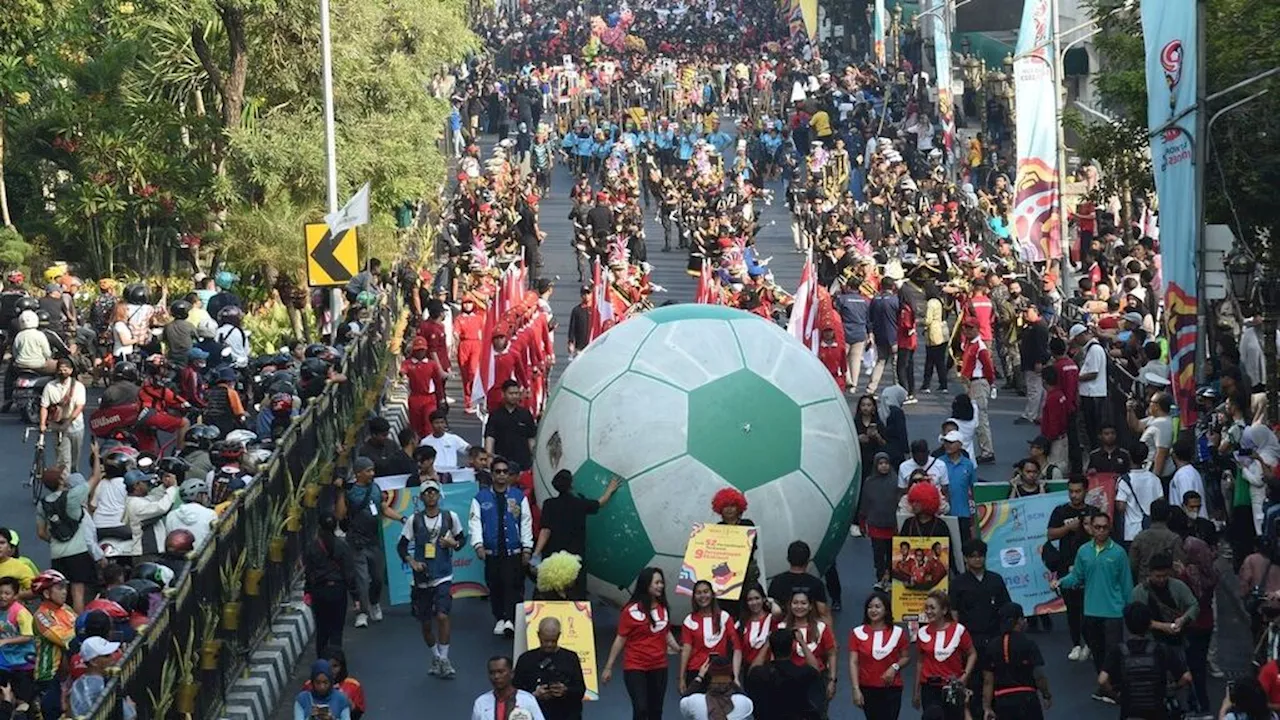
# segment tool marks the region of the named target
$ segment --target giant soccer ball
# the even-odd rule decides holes
[[[786,570],[786,546],[796,539],[807,541],[815,551],[815,564],[823,569],[833,561],[847,536],[860,491],[860,457],[852,416],[842,393],[816,356],[778,326],[746,312],[714,305],[686,304],[663,307],[621,323],[598,338],[563,371],[540,424],[534,457],[538,498],[553,497],[552,478],[561,468],[574,472],[576,491],[598,498],[612,475],[626,481],[605,510],[588,519],[588,553],[585,559],[589,590],[609,600],[623,604],[639,571],[650,564],[662,567],[672,597],[692,524],[720,520],[711,510],[711,497],[724,486],[738,487],[748,499],[747,516],[758,525],[759,558],[769,576]],[[689,603],[673,601],[673,611],[683,618]]]

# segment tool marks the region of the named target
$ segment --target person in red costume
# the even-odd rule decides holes
[[[986,279],[974,279],[972,286],[972,292],[966,305],[964,314],[966,323],[971,320],[977,324],[979,335],[989,348],[993,341],[994,333],[994,306],[987,293],[988,289]]]
[[[485,316],[477,311],[474,297],[469,293],[462,297],[460,314],[454,319],[455,344],[457,348],[457,358],[462,381],[464,406],[467,411],[473,411],[471,394],[475,376],[479,369],[483,339]]]
[[[821,337],[818,352],[819,359],[828,370],[842,392],[847,389],[847,365],[845,361],[845,351],[843,347],[838,341],[834,327],[829,324],[824,323],[821,330]]]
[[[429,356],[429,345],[427,340],[421,336],[416,336],[411,343],[409,355],[401,364],[400,373],[407,380],[409,392],[408,403],[409,424],[420,437],[426,437],[432,433],[430,417],[445,400],[445,374],[436,361]]]
[[[494,329],[492,341],[493,353],[492,361],[493,375],[486,399],[487,410],[491,413],[503,404],[502,384],[508,380],[514,380],[523,387],[526,371],[521,356],[510,347],[510,331],[506,323],[501,323]]]
[[[443,320],[444,316],[444,305],[439,301],[434,299],[427,302],[428,319],[419,325],[418,336],[426,341],[430,358],[447,374],[450,370],[450,366],[447,342],[447,334]]]

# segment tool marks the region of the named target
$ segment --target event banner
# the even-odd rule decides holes
[[[694,584],[702,580],[710,582],[717,599],[736,600],[740,597],[757,531],[755,527],[739,525],[709,524],[694,524],[687,545],[676,589],[678,595],[692,596]]]
[[[1195,143],[1205,139],[1194,137],[1197,120],[1197,71],[1201,49],[1197,47],[1197,0],[1143,0],[1141,12],[1146,61],[1146,84],[1148,95],[1148,121],[1151,134],[1151,157],[1158,199],[1161,269],[1164,283],[1166,335],[1173,339],[1170,363],[1176,402],[1182,413],[1183,427],[1194,422],[1195,363],[1197,326],[1197,241],[1202,214],[1196,189]]]
[[[988,545],[986,568],[997,572],[1003,577],[1012,600],[1021,605],[1027,616],[1053,613],[1065,610],[1062,599],[1050,589],[1051,573],[1045,568],[1041,555],[1041,547],[1047,540],[1048,522],[1053,509],[1069,500],[1066,492],[1055,492],[981,504],[977,508],[977,519],[980,536]]]
[[[540,642],[537,636],[538,625],[544,618],[556,618],[561,626],[560,647],[574,652],[579,656],[586,688],[584,700],[595,701],[599,699],[599,692],[592,608],[590,602],[566,601],[531,601],[523,603],[522,632],[516,638],[514,656],[519,657],[524,651],[539,647]]]
[[[902,622],[919,621],[924,622],[924,605],[928,594],[935,590],[947,591],[949,587],[950,537],[910,537],[894,536],[893,541],[895,550],[891,560],[891,602],[895,620]]]
[[[885,0],[875,0],[872,22],[872,38],[873,60],[877,66],[885,66],[886,62],[886,11]]]
[[[1060,258],[1062,253],[1058,211],[1060,201],[1057,171],[1057,146],[1056,89],[1052,64],[1056,62],[1053,43],[1057,20],[1051,11],[1051,0],[1025,0],[1014,65],[1016,104],[1015,122],[1017,159],[1013,229],[1026,260],[1037,261]]]
[[[404,525],[398,522],[382,518],[382,534],[387,567],[387,591],[391,606],[409,604],[413,570],[400,560],[396,550]],[[485,597],[488,593],[485,583],[483,564],[479,561],[468,537],[465,546],[454,552],[452,593],[453,597]],[[451,483],[443,485],[441,509],[456,512],[465,533],[472,499],[478,487],[475,483]],[[391,506],[407,518],[412,512],[423,509],[418,497],[418,487],[386,490],[391,493]],[[414,549],[411,541],[409,551],[411,556]]]
[[[950,28],[952,8],[951,4],[952,0],[933,0],[927,4],[937,8],[932,20],[935,57],[935,69],[938,92],[938,112],[943,131],[944,151],[944,160],[948,167],[954,162],[954,137],[955,133],[954,102],[952,95],[951,45]]]

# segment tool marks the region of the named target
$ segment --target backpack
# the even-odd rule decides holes
[[[57,497],[51,501],[46,497],[41,499],[41,505],[50,537],[59,542],[68,542],[78,533],[82,518],[73,518],[68,510],[67,499],[68,492],[64,490],[57,493]]]
[[[1156,653],[1153,641],[1146,639],[1142,650],[1136,653],[1132,651],[1128,642],[1122,642],[1120,646],[1123,692],[1126,702],[1126,707],[1129,714],[1156,712],[1165,707],[1166,681],[1164,670],[1160,658]]]

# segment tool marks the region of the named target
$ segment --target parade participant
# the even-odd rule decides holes
[[[888,451],[887,428],[881,424],[879,404],[873,394],[868,393],[859,398],[854,416],[855,426],[860,446],[862,474],[864,479],[872,473],[875,467],[874,459],[877,453]]]
[[[440,506],[442,491],[440,484],[433,480],[426,480],[419,486],[423,509],[412,514],[405,523],[397,544],[397,553],[401,560],[412,569],[413,585],[411,592],[412,614],[420,624],[422,637],[432,659],[428,674],[448,679],[457,675],[448,655],[451,636],[450,614],[452,606],[453,552],[464,546],[465,536],[461,519],[452,511],[442,511]],[[412,541],[414,551],[411,557],[408,548]]]
[[[565,551],[581,557],[586,557],[587,530],[586,525],[587,516],[596,514],[606,506],[621,486],[622,480],[613,476],[606,485],[604,492],[598,500],[592,500],[573,492],[573,474],[563,468],[552,478],[552,485],[558,496],[544,500],[540,520],[541,525],[532,555],[544,558],[555,552]],[[580,573],[567,597],[573,600],[586,600],[586,573]]]
[[[453,319],[454,339],[464,398],[464,409],[468,412],[474,412],[472,393],[476,375],[479,370],[481,359],[485,316],[477,311],[475,297],[471,292],[463,295],[461,301],[461,312]]]
[[[970,320],[965,322],[963,330],[966,343],[964,349],[960,370],[961,378],[967,388],[967,393],[974,405],[977,423],[976,436],[979,454],[975,461],[979,464],[993,463],[995,459],[989,420],[988,406],[991,395],[991,387],[995,380],[995,370],[986,341],[981,337],[978,323]]]
[[[519,389],[527,376],[527,368],[520,354],[513,352],[509,342],[508,329],[501,323],[494,331],[492,340],[493,354],[491,359],[493,371],[492,383],[486,399],[488,413],[493,413],[504,404],[508,382],[514,382]]]
[[[553,617],[545,617],[538,623],[537,634],[539,646],[523,653],[516,661],[513,683],[516,687],[533,695],[547,720],[580,720],[583,716],[583,699],[586,689],[581,661],[577,653],[559,645],[562,630],[560,621]]]
[[[692,692],[690,683],[697,677],[705,678],[704,667],[716,657],[733,658],[731,669],[735,684],[740,676],[742,656],[741,645],[732,616],[720,607],[710,582],[701,580],[694,584],[690,613],[682,624],[678,684],[679,694],[683,697]]]
[[[1083,587],[1084,593],[1083,612],[1084,616],[1083,633],[1097,672],[1101,672],[1111,649],[1120,642],[1125,607],[1134,584],[1128,558],[1123,549],[1111,537],[1111,518],[1106,513],[1096,512],[1090,522],[1093,543],[1080,547],[1068,574],[1049,583],[1055,592],[1060,588],[1070,590]],[[1114,702],[1114,698],[1100,686],[1092,698],[1104,702]]]
[[[336,537],[338,521],[334,515],[325,512],[319,518],[316,537],[305,545],[303,552],[304,587],[310,603],[315,621],[317,647],[340,647],[342,643],[348,599],[358,602],[360,597],[354,554],[345,539]]]
[[[352,551],[358,595],[356,606],[355,628],[367,627],[370,619],[378,623],[383,619],[380,601],[384,584],[385,564],[381,534],[380,519],[384,517],[396,521],[404,522],[399,513],[390,506],[390,499],[374,482],[376,462],[368,457],[358,456],[352,463],[353,483],[344,488],[344,475],[340,473],[334,483],[339,489],[334,513],[339,521],[345,521],[346,537]]]
[[[1043,710],[1051,707],[1052,697],[1047,678],[1043,672],[1044,662],[1039,646],[1025,634],[1026,623],[1021,606],[1012,602],[1006,602],[997,610],[1003,633],[987,644],[985,651],[980,655],[983,679],[982,704],[986,720],[1043,720]]]
[[[850,281],[843,284],[833,299],[835,307],[839,314],[847,350],[846,358],[848,389],[851,394],[855,393],[858,386],[861,381],[862,363],[869,335],[868,316],[869,307],[866,297],[862,295],[856,283]]]
[[[669,610],[666,598],[664,577],[660,568],[648,567],[640,572],[629,600],[620,612],[618,630],[600,677],[603,685],[611,681],[618,657],[625,650],[623,666],[624,683],[631,701],[633,720],[661,720],[667,685],[668,669],[667,653],[675,654],[681,651],[669,629]]]
[[[484,564],[486,585],[489,589],[491,610],[495,620],[493,634],[512,636],[514,632],[514,607],[523,598],[524,568],[528,565],[534,542],[529,502],[524,493],[510,485],[513,478],[510,462],[499,456],[491,462],[492,486],[481,488],[471,502],[468,523],[468,534],[478,557]]]
[[[1182,659],[1175,650],[1153,640],[1151,636],[1152,614],[1146,605],[1134,603],[1124,607],[1123,618],[1130,637],[1122,642],[1118,641],[1108,651],[1106,663],[1099,674],[1099,684],[1102,689],[1119,697],[1121,717],[1155,720],[1172,720],[1167,701],[1170,681],[1179,688],[1190,684],[1191,678]]]
[[[847,369],[847,363],[845,350],[838,340],[833,326],[827,325],[821,328],[821,334],[818,352],[818,358],[827,369],[841,390],[847,389],[848,385],[846,373]]]
[[[919,482],[910,486],[906,496],[912,515],[903,522],[898,534],[905,537],[950,537],[950,531],[945,521],[938,516],[942,499],[937,489],[931,483]]]
[[[1088,543],[1091,530],[1089,524],[1096,511],[1095,507],[1085,502],[1087,484],[1083,477],[1074,476],[1067,482],[1068,501],[1056,507],[1049,516],[1046,538],[1050,541],[1058,541],[1056,547],[1047,543],[1045,547],[1053,549],[1042,554],[1047,569],[1061,577],[1071,572],[1079,549]],[[1059,593],[1064,601],[1072,647],[1067,658],[1072,661],[1081,661],[1089,659],[1090,651],[1083,638],[1083,591],[1079,589],[1060,588]]]
[[[896,370],[896,355],[898,351],[898,331],[900,308],[900,302],[897,292],[897,281],[892,278],[881,278],[878,294],[871,301],[868,308],[868,323],[876,352],[876,359],[866,392],[873,396],[887,366],[891,374],[890,381],[897,385]]]
[[[748,505],[746,497],[736,488],[727,487],[719,489],[712,498],[711,507],[712,511],[721,517],[719,524],[755,527],[754,521],[743,517]],[[742,585],[744,588],[759,584],[760,572],[756,557],[758,546],[757,540],[753,540],[752,548]],[[739,601],[720,600],[721,606],[733,616],[740,615]]]
[[[818,612],[808,593],[796,588],[785,607],[787,612],[779,623],[779,629],[792,629],[795,633],[795,647],[792,653],[792,662],[798,665],[807,663],[806,655],[812,655],[816,661],[816,667],[825,685],[825,692],[822,698],[823,715],[835,693],[837,685],[837,646],[831,628]],[[807,654],[801,646],[807,646]]]
[[[897,720],[901,709],[903,686],[902,672],[909,664],[910,638],[903,628],[892,623],[889,613],[890,598],[882,592],[873,592],[865,602],[863,623],[850,630],[849,641],[850,680],[852,685],[854,705],[862,709],[868,720]]]
[[[925,337],[925,361],[921,388],[923,393],[928,394],[933,391],[928,386],[936,371],[939,392],[944,393],[948,392],[948,380],[949,372],[946,354],[948,337],[941,293],[936,282],[930,282],[925,285],[926,298],[924,323]]]
[[[523,390],[518,382],[509,379],[503,383],[501,388],[503,399],[501,407],[491,408],[489,417],[485,425],[485,450],[491,454],[504,457],[514,466],[513,473],[532,468],[532,453],[538,425],[531,412],[521,405]]]
[[[431,418],[439,406],[447,404],[445,393],[446,372],[438,363],[431,354],[429,341],[420,334],[411,341],[409,356],[400,365],[400,375],[408,384],[408,416],[410,427],[420,436],[425,438],[432,433],[432,423]]]
[[[920,660],[912,695],[912,707],[928,712],[936,707],[946,720],[962,720],[965,715],[966,698],[965,689],[974,670],[977,656],[968,629],[953,620],[949,598],[944,591],[934,590],[927,596],[924,607],[927,623],[921,626],[917,634],[916,644]]]
[[[428,316],[420,325],[417,331],[416,338],[422,338],[426,344],[426,356],[435,362],[443,373],[448,373],[450,369],[448,346],[448,334],[444,324],[445,310],[443,303],[434,299],[427,302],[426,308]]]
[[[881,590],[888,585],[893,536],[896,530],[899,489],[893,473],[893,466],[887,453],[879,451],[874,458],[874,471],[863,480],[860,502],[860,515],[858,519],[865,535],[871,539],[875,587]]]
[[[545,720],[538,701],[531,693],[517,688],[513,683],[514,674],[511,658],[504,656],[496,656],[489,659],[487,666],[487,671],[492,690],[477,697],[473,705],[471,720],[488,720],[511,717],[517,709],[525,711],[531,720]]]
[[[309,678],[309,688],[299,692],[294,701],[293,710],[294,720],[309,720],[314,717],[320,720],[352,720],[352,707],[350,699],[335,685],[334,679],[335,675],[328,660],[318,659],[311,666]]]
[[[902,490],[907,490],[911,484],[907,481],[918,470],[924,472],[932,483],[940,492],[945,489],[949,481],[947,468],[940,458],[931,456],[927,441],[923,439],[913,440],[910,446],[910,456],[904,459],[898,467],[898,487]]]
[[[737,620],[736,629],[741,642],[739,646],[742,653],[742,664],[748,667],[755,665],[756,658],[764,652],[770,635],[777,627],[778,620],[783,616],[783,610],[764,590],[758,582],[750,585],[744,585],[742,609]]]

